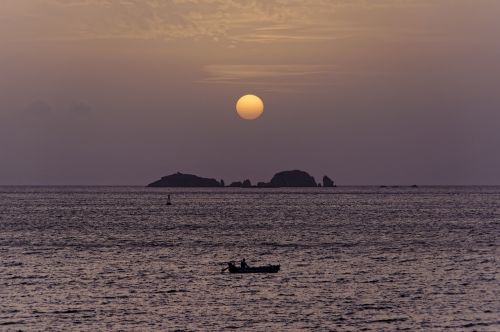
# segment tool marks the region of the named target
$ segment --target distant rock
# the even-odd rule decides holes
[[[329,177],[325,175],[323,178],[323,187],[335,187],[334,181],[329,178]]]
[[[159,180],[149,184],[148,187],[221,187],[221,183],[214,179],[205,178],[194,175],[188,174],[183,174],[178,172],[174,174],[163,177]]]
[[[310,175],[306,172],[298,170],[293,170],[291,171],[285,171],[275,174],[271,180],[267,185],[269,187],[317,187],[315,179]]]
[[[323,176],[323,183],[316,183],[314,177],[303,171],[299,170],[277,172],[272,178],[270,182],[258,182],[256,187],[263,188],[297,187],[335,187],[335,183],[327,176]],[[177,173],[162,177],[161,179],[149,184],[148,187],[224,187],[226,183],[222,179],[219,181],[209,178],[205,178],[190,174],[185,174],[178,172]],[[252,188],[251,180],[247,179],[242,182],[240,181],[232,182],[228,187],[247,188]]]
[[[231,187],[237,187],[248,188],[252,187],[250,180],[247,179],[242,182],[240,181],[233,182],[228,186]]]

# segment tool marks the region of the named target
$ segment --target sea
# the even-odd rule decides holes
[[[211,189],[121,187],[0,187],[0,331],[391,331],[500,331],[499,241],[500,237],[500,187],[349,187],[298,189],[217,188]],[[243,257],[250,266],[281,264],[280,272],[273,274],[231,274],[223,270],[229,261],[239,262]],[[169,193],[173,205],[165,204]]]

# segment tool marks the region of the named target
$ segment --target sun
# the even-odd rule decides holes
[[[262,99],[255,95],[249,94],[240,97],[236,104],[236,110],[238,114],[242,119],[249,120],[254,120],[258,118],[262,115],[264,109],[264,105]]]

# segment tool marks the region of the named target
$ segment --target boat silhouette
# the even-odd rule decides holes
[[[247,266],[245,267],[240,267],[236,266],[233,262],[229,262],[227,267],[221,271],[229,270],[229,273],[277,273],[280,269],[280,265],[272,265],[252,267]]]

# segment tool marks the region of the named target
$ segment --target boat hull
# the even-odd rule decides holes
[[[229,268],[229,272],[232,273],[277,273],[280,269],[280,265],[267,265],[269,266],[253,267],[243,268],[234,266],[230,266]]]

